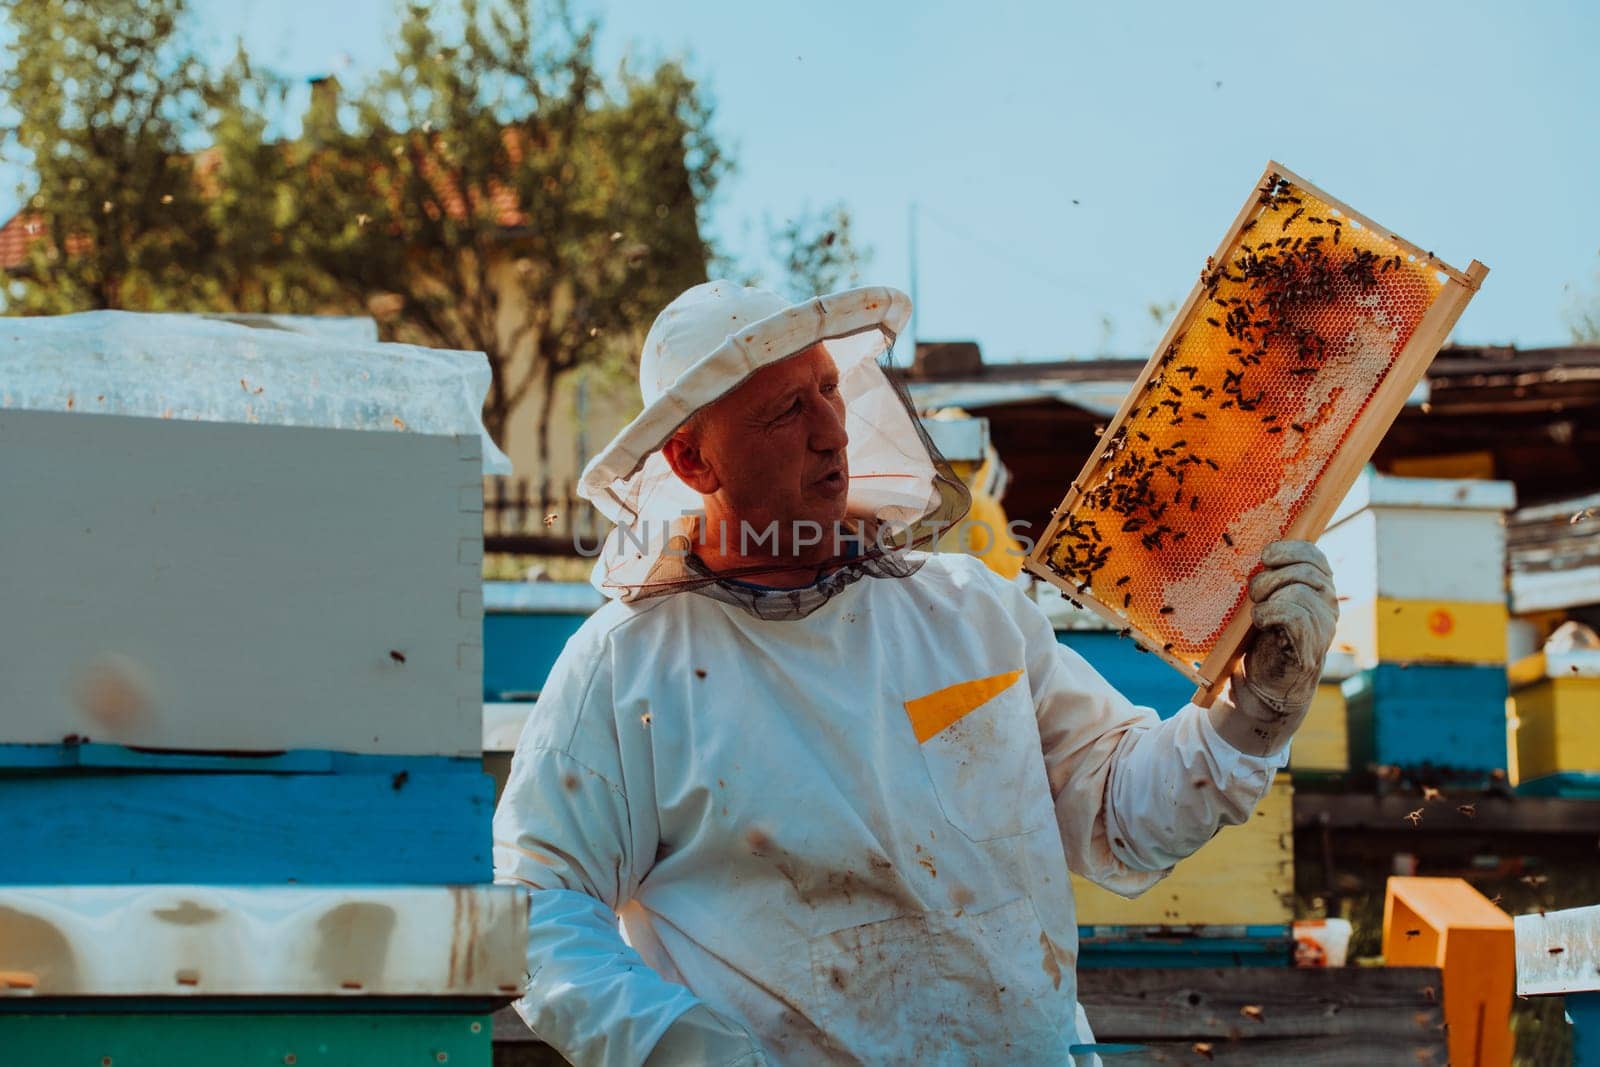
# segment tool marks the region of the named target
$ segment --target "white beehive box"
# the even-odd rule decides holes
[[[1341,602],[1335,649],[1351,653],[1362,669],[1384,662],[1503,663],[1506,658],[1509,616],[1506,604],[1506,545],[1504,515],[1514,504],[1514,486],[1500,481],[1389,477],[1367,470],[1344,500],[1318,543],[1330,560]]]
[[[1381,598],[1504,604],[1506,595],[1504,514],[1516,503],[1511,482],[1457,479],[1403,478],[1380,475],[1368,469],[1341,504],[1318,543],[1331,562],[1340,594],[1355,602]]]
[[[76,738],[150,748],[239,752],[323,749],[365,753],[476,755],[481,737],[481,482],[485,453],[477,406],[488,377],[482,356],[339,341],[181,317],[97,313],[51,320],[10,320],[0,333],[0,744],[56,744]]]

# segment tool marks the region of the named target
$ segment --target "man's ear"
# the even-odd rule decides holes
[[[703,495],[714,494],[720,487],[720,481],[700,447],[697,435],[680,431],[672,436],[662,447],[662,452],[675,475],[692,489]]]

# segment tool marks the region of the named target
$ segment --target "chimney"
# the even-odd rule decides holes
[[[340,102],[340,83],[335,75],[318,75],[308,79],[311,90],[311,100],[304,117],[302,135],[305,139],[320,141],[341,132],[338,119],[338,110]]]
[[[983,363],[979,346],[976,342],[966,341],[944,342],[927,342],[919,341],[916,346],[911,378],[921,380],[956,379],[982,377]]]

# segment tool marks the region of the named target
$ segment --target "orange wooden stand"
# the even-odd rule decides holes
[[[1443,1001],[1451,1063],[1460,1067],[1503,1067],[1510,1064],[1514,1042],[1508,1026],[1515,984],[1515,942],[1512,919],[1461,878],[1391,877],[1387,884],[1383,933],[1383,953],[1389,966],[1437,966],[1443,972]]]

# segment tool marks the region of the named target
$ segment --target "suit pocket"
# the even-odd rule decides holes
[[[972,841],[984,841],[1030,832],[1048,823],[1052,811],[1037,722],[1025,674],[1017,671],[963,682],[905,703],[936,798],[947,820]]]

